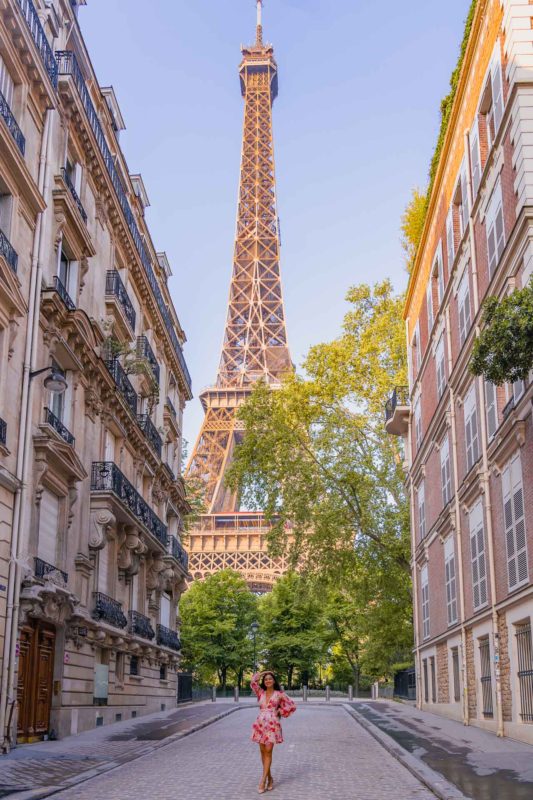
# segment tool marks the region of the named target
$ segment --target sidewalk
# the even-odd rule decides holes
[[[473,726],[464,726],[460,723],[404,704],[379,700],[354,702],[346,705],[370,732],[413,771],[420,767],[420,776],[428,778],[437,784],[450,785],[452,790],[439,792],[439,785],[432,786],[438,797],[466,797],[475,800],[533,800],[533,747],[507,738],[501,738]]]
[[[50,741],[18,746],[8,755],[0,757],[0,798],[14,797],[18,800],[35,800],[110,770],[178,740],[237,710],[238,705],[230,701],[219,700],[215,703],[208,701],[181,706],[171,711],[149,715],[95,729],[58,741]]]

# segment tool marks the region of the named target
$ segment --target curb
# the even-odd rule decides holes
[[[240,710],[243,706],[235,706],[199,723],[193,725],[189,728],[152,745],[143,747],[123,761],[110,761],[100,767],[92,768],[84,773],[80,773],[70,780],[62,784],[28,790],[19,790],[14,787],[12,793],[4,796],[4,800],[41,800],[67,790],[101,775],[115,770],[172,744]]]
[[[440,800],[470,800],[457,787],[450,783],[438,773],[418,760],[399,745],[388,735],[350,706],[343,703],[343,707],[349,715],[391,754],[397,760],[405,767]]]

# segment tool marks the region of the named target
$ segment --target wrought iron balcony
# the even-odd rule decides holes
[[[118,628],[125,628],[129,622],[123,612],[121,603],[100,592],[93,592],[94,606],[91,614],[92,618],[98,621],[102,620]]]
[[[61,170],[62,177],[73,198],[75,202],[79,212],[85,224],[87,224],[87,215],[84,209],[80,199],[73,184],[66,168],[64,166]]]
[[[112,462],[92,462],[91,491],[102,491],[114,493],[122,503],[138,521],[142,523],[148,530],[165,548],[168,544],[168,537],[167,528],[116,465]]]
[[[128,615],[129,617],[129,632],[148,640],[153,640],[155,636],[155,632],[152,627],[149,618],[136,611],[129,611]]]
[[[157,454],[159,458],[161,458],[162,448],[162,439],[155,426],[148,414],[143,414],[138,416],[138,423],[145,436],[152,447]]]
[[[70,445],[75,445],[75,438],[68,430],[61,421],[49,408],[45,407],[45,422],[55,429],[64,440],[66,442]]]
[[[31,0],[16,0],[19,6],[28,28],[36,46],[46,71],[54,88],[57,89],[57,83],[58,67],[52,49],[49,44],[35,8]]]
[[[171,553],[173,557],[177,560],[187,573],[188,567],[188,554],[184,548],[175,536],[171,536]]]
[[[6,447],[7,445],[7,426],[6,422],[2,419],[0,419],[0,446],[2,446]]]
[[[136,313],[119,274],[117,270],[109,270],[106,274],[106,295],[111,296],[115,296],[119,301],[130,326],[133,332],[135,329]]]
[[[53,281],[53,285],[55,290],[60,296],[65,305],[69,311],[73,311],[76,309],[76,305],[68,293],[65,287],[58,276],[54,276]]]
[[[39,558],[35,557],[34,560],[34,575],[41,580],[54,573],[59,573],[66,584],[68,581],[68,573],[59,569],[54,565],[50,564]]]
[[[409,410],[410,406],[409,391],[408,387],[404,386],[397,386],[392,395],[387,402],[385,408],[385,427],[388,434],[403,435],[408,431]]]
[[[162,625],[158,624],[157,627],[157,644],[177,651],[181,650],[181,644],[179,636],[176,631],[171,630]]]
[[[175,408],[172,402],[168,396],[167,395],[165,403],[174,418],[177,418],[177,413]]]
[[[4,257],[12,270],[15,274],[17,273],[18,261],[18,256],[7,238],[0,228],[0,255]]]
[[[159,385],[160,377],[160,368],[154,353],[146,336],[142,335],[137,338],[137,348],[136,346],[137,357],[146,359],[149,363],[155,380]]]
[[[149,284],[164,322],[165,328],[170,338],[187,385],[191,392],[191,379],[186,365],[181,346],[177,336],[171,314],[164,299],[147,250],[130,206],[101,125],[87,88],[76,58],[72,51],[57,51],[56,56],[58,63],[59,74],[71,76],[85,111],[89,125],[94,135],[126,222],[144,269]]]
[[[10,133],[18,147],[22,156],[25,154],[25,139],[5,98],[0,91],[0,115],[3,119]]]
[[[138,397],[126,373],[117,358],[113,358],[105,361],[108,370],[112,376],[118,389],[122,395],[125,401],[135,416],[137,415]]]

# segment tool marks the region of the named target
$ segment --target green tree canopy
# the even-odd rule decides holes
[[[183,664],[203,676],[216,671],[221,685],[225,688],[228,671],[232,671],[238,679],[243,670],[252,665],[252,649],[250,637],[250,626],[257,614],[257,598],[249,589],[244,579],[234,570],[223,570],[201,581],[194,582],[182,598],[180,604]]]

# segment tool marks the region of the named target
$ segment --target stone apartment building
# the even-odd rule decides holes
[[[409,351],[410,387],[397,389],[386,407],[387,430],[405,437],[411,512],[418,702],[421,707],[498,733],[533,743],[533,653],[531,631],[533,612],[533,380],[498,387],[472,376],[468,367],[474,340],[480,333],[482,301],[489,295],[500,298],[526,284],[533,273],[533,4],[527,0],[478,0],[449,123],[432,190],[425,227],[408,290],[405,311]]]
[[[187,505],[180,470],[183,407],[191,395],[191,382],[182,350],[185,339],[166,284],[171,271],[165,253],[156,251],[144,218],[148,199],[141,176],[130,174],[118,140],[124,124],[113,88],[100,88],[77,21],[78,8],[85,0],[0,0],[0,659],[0,728],[5,749],[17,740],[31,741],[54,732],[59,736],[170,707],[176,704],[176,673],[180,648],[177,606],[188,576],[187,556],[179,540]]]

